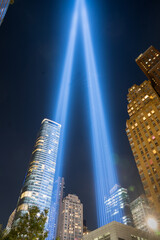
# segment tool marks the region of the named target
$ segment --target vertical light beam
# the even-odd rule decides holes
[[[52,226],[53,227],[49,229],[49,234],[47,240],[54,239],[56,238],[56,231],[54,228],[55,224],[56,225],[58,213],[55,213],[55,212],[57,208],[57,212],[59,208],[57,205],[55,210],[55,206],[56,202],[55,201],[56,197],[59,197],[58,189],[58,187],[56,191],[56,181],[60,177],[62,173],[62,169],[64,153],[65,138],[66,132],[68,105],[69,105],[70,85],[72,72],[73,58],[74,54],[75,44],[77,29],[79,13],[79,6],[80,0],[76,0],[73,17],[72,20],[71,28],[67,50],[62,77],[60,84],[60,88],[57,103],[57,107],[54,118],[56,122],[61,124],[61,133],[58,153],[56,166],[55,177],[52,196],[51,205],[49,213],[49,216],[48,227]]]
[[[67,116],[69,101],[70,90],[70,86],[72,70],[74,52],[77,29],[79,12],[79,6],[80,0],[76,0],[76,2],[73,16],[71,28],[67,50],[64,67],[62,78],[60,85],[60,90],[57,103],[58,103],[55,116],[55,121],[61,124],[62,128],[61,129],[61,136],[59,148],[57,164],[56,173],[57,178],[61,175],[64,151],[65,136],[67,121]]]
[[[91,37],[89,23],[86,8],[85,1],[83,0],[81,2],[81,16],[83,36],[85,53],[88,83],[88,94],[90,111],[91,133],[91,137],[93,154],[95,182],[96,194],[96,200],[98,223],[99,227],[104,225],[111,221],[111,217],[106,215],[106,211],[104,203],[104,198],[108,196],[112,187],[117,183],[117,179],[113,164],[111,143],[109,137],[109,127],[105,119],[102,101],[96,66]],[[120,216],[119,219],[115,219],[120,222]]]

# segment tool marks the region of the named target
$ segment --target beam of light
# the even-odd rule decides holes
[[[2,23],[8,8],[9,4],[10,4],[10,0],[2,0],[4,1],[0,1],[0,26]]]
[[[57,103],[58,103],[55,116],[55,121],[61,124],[62,128],[61,129],[61,136],[59,149],[58,156],[56,173],[57,177],[59,177],[61,173],[62,169],[62,163],[64,152],[64,147],[65,137],[67,122],[67,116],[69,103],[70,87],[71,78],[73,61],[74,52],[77,29],[79,12],[79,6],[80,0],[76,0],[76,3],[73,16],[71,28],[67,50],[62,78],[60,85],[60,88],[59,95]]]
[[[61,124],[61,130],[59,146],[58,154],[56,164],[55,179],[54,181],[52,197],[50,210],[49,213],[48,227],[49,233],[47,240],[55,239],[56,237],[56,231],[54,228],[55,224],[56,225],[58,214],[59,213],[54,211],[58,211],[59,211],[59,206],[56,206],[56,210],[55,209],[55,203],[56,205],[55,199],[59,196],[58,189],[57,191],[55,190],[56,186],[56,182],[59,177],[61,176],[62,172],[63,159],[64,155],[65,139],[66,131],[69,100],[70,90],[70,85],[72,72],[73,58],[74,54],[75,44],[77,30],[79,11],[79,4],[80,0],[76,0],[73,17],[72,20],[71,28],[67,50],[62,78],[60,84],[60,88],[57,103],[57,107],[54,118],[56,122]]]
[[[98,222],[99,227],[104,225],[108,223],[113,220],[110,216],[106,214],[106,211],[104,202],[104,198],[110,196],[110,191],[117,182],[117,178],[115,170],[113,165],[112,152],[112,146],[109,136],[109,127],[105,120],[100,88],[98,78],[96,67],[95,59],[93,49],[91,38],[89,23],[86,9],[85,0],[81,0],[81,16],[83,36],[85,53],[88,83],[88,93],[90,113],[91,139],[92,143],[93,161],[95,181],[96,197],[96,202]],[[116,221],[120,221],[120,214],[116,216]]]

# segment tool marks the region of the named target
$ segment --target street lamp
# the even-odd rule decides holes
[[[149,217],[147,220],[147,224],[148,226],[151,230],[156,231],[158,228],[158,224],[157,220],[153,217]]]

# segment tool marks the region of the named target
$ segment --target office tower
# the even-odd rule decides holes
[[[52,201],[53,203],[50,209],[50,213],[48,225],[48,229],[50,229],[48,236],[46,240],[55,239],[56,239],[58,228],[59,214],[62,204],[64,189],[64,178],[62,178],[58,177],[57,181],[56,179],[53,186]]]
[[[143,185],[147,198],[151,207],[155,209],[156,213],[160,215],[160,101],[159,97],[156,92],[153,88],[150,81],[144,81],[140,86],[134,85],[130,88],[127,96],[128,102],[128,113],[130,118],[126,123],[126,131],[129,141],[137,166]]]
[[[84,235],[82,239],[85,240],[159,240],[159,236],[154,235],[153,233],[147,233],[135,228],[131,227],[115,221],[112,222],[97,229],[93,231],[86,235]]]
[[[151,214],[151,210],[148,204],[148,202],[145,196],[146,195],[142,195],[130,203],[130,206],[133,218],[134,225],[136,228],[146,232],[149,230],[147,224],[147,220],[150,214]]]
[[[0,1],[0,25],[1,25],[7,11],[8,7],[11,2],[12,5],[14,1],[12,0],[4,0]]]
[[[16,211],[16,220],[20,213],[28,210],[28,208],[34,206],[38,206],[41,211],[45,209],[52,209],[51,206],[55,203],[52,202],[53,188],[54,179],[56,166],[57,155],[59,142],[61,125],[45,118],[42,122],[33,151],[27,175],[25,179],[23,187],[20,194]],[[48,215],[50,216],[50,211]]]
[[[132,214],[131,213],[129,202],[129,198],[128,194],[127,189],[121,187],[117,185],[115,185],[110,191],[110,195],[106,197],[105,196],[105,200],[106,214],[108,218],[108,222],[111,222],[116,220],[119,221],[124,224],[128,225],[133,226]],[[120,220],[119,218],[120,215]]]
[[[16,209],[15,209],[10,216],[8,220],[8,222],[6,228],[7,231],[11,231],[10,230],[12,226],[12,222],[13,223],[15,217]]]
[[[61,240],[70,240],[74,239],[81,240],[83,235],[83,204],[82,204],[77,196],[72,194],[69,194],[68,196],[63,199],[62,207],[60,217],[60,229],[59,236]]]
[[[150,46],[147,50],[136,59],[136,62],[140,68],[148,78],[151,82],[153,87],[159,95],[160,93],[160,52],[152,46]]]

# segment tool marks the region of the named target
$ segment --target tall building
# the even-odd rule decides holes
[[[88,234],[84,235],[82,239],[85,240],[159,240],[159,236],[154,235],[153,233],[147,233],[135,228],[131,227],[132,226],[127,226],[121,223],[114,221],[97,229],[93,231]]]
[[[77,240],[81,240],[83,235],[83,205],[80,201],[78,197],[75,195],[69,194],[68,196],[63,199],[63,202],[60,217],[60,229],[58,237],[60,237],[61,240],[72,240],[76,239]]]
[[[105,200],[106,214],[108,218],[108,222],[117,221],[127,225],[133,226],[133,221],[129,203],[129,198],[128,194],[127,189],[121,187],[117,185],[116,185],[111,189],[110,194],[110,196],[105,198]],[[120,215],[120,220],[119,218]]]
[[[4,0],[0,1],[0,25],[1,25],[7,11],[8,7],[11,2],[12,5],[14,1],[12,0]]]
[[[10,230],[12,226],[12,222],[13,223],[15,217],[16,209],[15,209],[10,216],[8,220],[8,222],[6,228],[7,231],[11,231]]]
[[[151,210],[148,204],[148,202],[145,196],[146,195],[142,195],[130,203],[131,210],[133,218],[134,224],[134,225],[136,228],[146,232],[149,230],[147,224],[147,220],[150,214],[151,214]]]
[[[50,209],[50,212],[48,225],[48,229],[50,229],[48,236],[46,240],[49,240],[56,239],[58,228],[59,213],[61,208],[62,204],[64,189],[64,178],[60,178],[60,176],[58,179],[54,181],[52,197],[52,201],[53,203]]]
[[[160,52],[152,46],[150,46],[147,50],[136,59],[136,62],[140,68],[148,78],[151,81],[152,85],[158,94],[160,95]]]
[[[20,194],[16,211],[16,220],[20,213],[28,210],[28,208],[34,206],[38,206],[41,211],[45,209],[52,209],[52,205],[54,205],[53,190],[53,186],[56,166],[56,162],[59,142],[61,125],[45,118],[42,122],[33,151],[27,175],[25,179],[23,187]],[[50,210],[48,215],[50,216]]]
[[[130,88],[127,96],[128,102],[128,113],[130,118],[126,123],[126,131],[129,141],[137,166],[143,185],[147,198],[151,207],[155,209],[156,213],[160,216],[160,100],[158,95],[155,90],[154,90],[150,81],[144,81],[140,86],[134,85]]]

